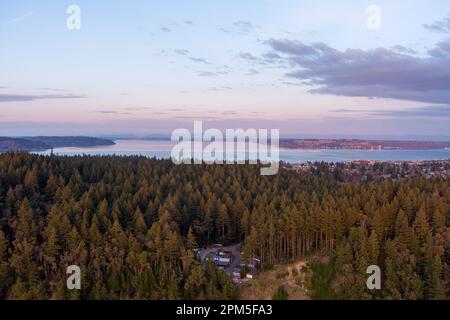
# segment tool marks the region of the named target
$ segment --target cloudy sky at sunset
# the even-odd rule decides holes
[[[191,0],[115,1],[33,1],[0,1],[0,135],[73,135],[166,134],[179,127],[192,128],[193,120],[204,120],[207,126],[223,128],[251,127],[258,128],[279,128],[282,136],[314,136],[408,138],[450,138],[450,2],[446,0],[426,0],[374,1],[229,0],[225,1]],[[81,11],[81,30],[71,30],[66,27],[68,5],[77,5]],[[380,28],[368,27],[367,22],[374,16],[366,9],[375,4],[380,10]]]

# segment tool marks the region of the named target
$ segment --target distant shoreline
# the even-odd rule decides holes
[[[374,150],[316,150],[286,149],[280,148],[279,153],[279,160],[291,163],[322,162],[368,161],[407,161],[412,160],[416,161],[431,160],[446,160],[450,158],[450,150],[380,150],[382,151]],[[53,151],[37,152],[42,155],[48,155],[77,156],[82,155],[105,156],[143,156],[148,158],[167,159],[171,158],[171,153],[174,143],[166,141],[158,141],[128,139],[124,140],[116,140],[114,145],[110,146],[71,148],[55,148]],[[257,156],[252,153],[251,158],[253,159]],[[206,141],[203,147],[206,147]]]
[[[354,139],[306,139],[282,138],[279,142],[279,148],[287,150],[316,150],[320,151],[329,150],[342,150],[387,151],[398,150],[409,151],[446,150],[450,150],[450,141],[437,141],[403,140],[376,140]],[[122,140],[151,141],[162,141],[171,142],[171,138],[159,136],[161,137],[138,137],[114,138],[113,141]]]
[[[26,151],[35,152],[51,150],[55,148],[70,147],[88,147],[111,146],[116,144],[113,140],[93,137],[79,136],[36,136],[32,137],[25,137],[21,138],[9,137],[0,137],[0,152],[17,151]]]
[[[280,148],[293,149],[318,150],[373,150],[377,151],[390,150],[425,150],[443,150],[450,149],[450,142],[444,141],[425,141],[403,140],[375,140],[353,139],[282,139],[280,142]]]
[[[291,139],[281,138],[279,144],[279,150],[285,150],[324,151],[335,151],[339,150],[348,151],[424,151],[450,150],[450,142],[446,141],[388,140],[341,139]],[[0,137],[0,152],[15,151],[27,151],[36,152],[45,151],[57,148],[66,148],[70,147],[79,148],[91,148],[107,146],[114,146],[117,141],[148,141],[171,142],[170,138],[161,136],[149,137],[132,137],[102,138],[83,136],[35,136],[33,137]],[[210,143],[205,141],[205,144]]]

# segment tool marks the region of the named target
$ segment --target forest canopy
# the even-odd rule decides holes
[[[418,177],[395,181],[348,183],[339,182],[325,164],[313,173],[290,171],[282,168],[276,176],[260,176],[258,166],[244,165],[175,165],[169,160],[158,160],[141,157],[41,156],[24,153],[7,153],[0,156],[0,298],[9,299],[232,299],[237,297],[237,291],[227,275],[210,264],[205,265],[196,260],[192,249],[214,243],[228,244],[242,242],[245,257],[259,257],[264,268],[294,260],[315,252],[320,252],[333,257],[334,278],[330,282],[334,297],[348,299],[443,299],[449,297],[450,267],[450,234],[449,221],[450,183],[448,179]],[[383,271],[382,290],[371,291],[366,288],[366,267],[373,264],[379,265]],[[80,265],[83,274],[81,290],[69,291],[65,287],[67,265]]]

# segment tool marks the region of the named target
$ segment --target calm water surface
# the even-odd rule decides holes
[[[294,150],[280,149],[280,159],[287,162],[296,163],[321,161],[328,162],[340,162],[354,160],[382,160],[386,161],[393,160],[439,160],[450,159],[450,150],[350,150]],[[71,156],[76,155],[140,155],[148,157],[155,157],[161,159],[170,158],[171,150],[174,143],[167,141],[139,140],[115,140],[117,145],[87,148],[58,148],[54,149],[54,154]],[[39,154],[49,155],[51,151],[39,152]]]

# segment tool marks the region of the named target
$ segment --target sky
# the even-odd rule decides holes
[[[204,127],[225,128],[256,128],[279,129],[281,136],[298,137],[396,138],[409,139],[450,139],[450,2],[446,0],[355,1],[247,0],[210,1],[206,0],[113,1],[99,0],[45,1],[0,1],[0,136],[52,135],[141,136],[153,134],[169,134],[176,128],[192,129],[194,120],[204,120]]]

